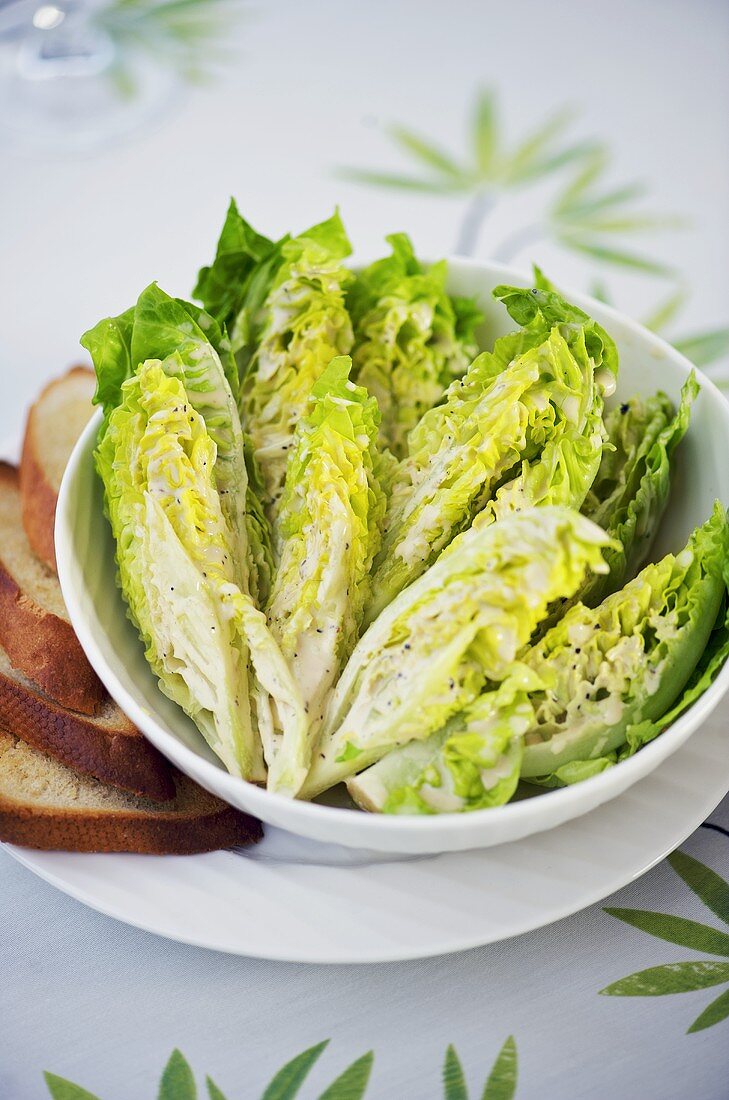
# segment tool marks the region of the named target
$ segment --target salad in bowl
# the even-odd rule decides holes
[[[228,776],[202,759],[194,777],[257,814],[294,828],[281,806],[341,817],[345,810],[305,803],[344,788],[357,807],[393,821],[520,812],[525,796],[618,772],[683,715],[715,681],[729,652],[727,601],[729,530],[724,504],[718,501],[659,553],[657,540],[694,407],[724,399],[686,368],[668,375],[674,395],[646,386],[634,364],[626,391],[613,327],[561,293],[536,267],[531,285],[480,278],[478,264],[421,263],[404,233],[389,236],[390,254],[362,269],[348,266],[350,246],[339,214],[297,236],[272,241],[253,230],[232,202],[211,264],[201,270],[190,302],[173,297],[152,282],[127,311],[99,322],[82,337],[94,363],[101,415],[74,458],[92,451],[114,544],[116,578],[131,622],[160,691],[189,717]],[[164,732],[147,709],[131,715],[168,755]],[[79,616],[61,551],[61,579],[81,641],[90,636]],[[89,653],[120,704],[130,703],[104,658]],[[666,346],[651,336],[642,354],[659,358]],[[58,523],[68,528],[71,504],[65,499]],[[727,426],[726,408],[707,415]]]

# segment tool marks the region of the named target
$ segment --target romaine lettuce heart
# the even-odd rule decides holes
[[[605,448],[598,474],[582,508],[583,512],[619,542],[621,548],[605,553],[610,572],[606,576],[590,578],[578,599],[594,607],[602,598],[636,573],[646,561],[669,497],[673,457],[689,426],[691,406],[700,389],[693,372],[683,386],[678,412],[664,393],[647,399],[634,398],[612,409],[605,420],[609,446]]]
[[[327,709],[322,735],[302,797],[311,797],[379,759],[391,749],[415,739],[425,739],[476,698],[487,682],[504,679],[518,651],[524,646],[552,599],[573,593],[588,568],[603,569],[601,550],[608,542],[605,534],[574,511],[548,507],[524,510],[486,528],[471,530],[453,553],[442,558],[392,602],[360,640],[344,670]]]
[[[275,736],[264,746],[272,778],[288,769],[308,769],[327,698],[357,640],[365,598],[369,591],[369,572],[379,540],[386,502],[375,473],[378,414],[375,400],[348,379],[352,360],[342,357],[333,360],[313,387],[307,412],[297,428],[279,515],[280,558],[269,609],[269,625],[298,683],[310,721],[309,737],[297,747],[293,759]]]
[[[424,741],[416,741],[390,752],[375,764],[347,781],[348,791],[358,805],[367,810],[395,814],[431,814],[468,811],[501,805],[510,800],[517,786],[523,749],[523,736],[533,723],[535,716],[527,694],[543,686],[533,671],[516,662],[507,678],[495,690],[487,691],[449,721],[444,728]]]
[[[705,649],[725,594],[729,528],[724,510],[718,503],[711,518],[693,533],[684,550],[645,567],[637,577],[592,610],[579,603],[521,658],[547,685],[544,692],[532,697],[537,721],[527,735],[521,775],[535,782],[541,777],[566,781],[560,771],[565,765],[600,759],[615,762],[617,750],[634,740],[634,750],[647,739],[634,731],[645,723],[657,733],[665,724],[665,714],[690,680]]]
[[[398,233],[387,237],[393,255],[375,262],[359,274],[348,292],[347,303],[354,329],[353,378],[377,399],[381,411],[380,440],[400,459],[406,454],[407,435],[425,412],[436,404],[453,378],[462,375],[477,352],[474,330],[483,318],[472,300],[450,297],[446,292],[447,265],[443,260],[426,270],[417,259],[407,234]]]
[[[240,403],[245,429],[252,437],[265,488],[265,502],[270,516],[274,518],[285,479],[286,464],[295,428],[304,411],[312,387],[333,357],[350,352],[354,337],[344,295],[354,276],[342,264],[351,249],[338,213],[293,239],[286,238],[269,248],[255,233],[253,246],[247,239],[253,232],[234,210],[230,210],[219,248],[221,255],[238,257],[230,262],[233,273],[238,272],[242,280],[235,302],[236,315],[225,314],[242,373]],[[211,273],[202,277],[196,290],[212,308],[227,308],[214,292],[208,295]],[[220,259],[216,261],[221,278],[228,268]]]
[[[382,546],[375,563],[372,600],[366,612],[366,621],[371,623],[396,594],[422,574],[489,503],[501,484],[516,479],[513,488],[504,487],[484,523],[519,506],[551,502],[580,506],[598,467],[601,453],[603,390],[595,381],[595,363],[588,353],[582,327],[556,325],[531,348],[523,333],[497,343],[494,352],[479,355],[463,378],[450,386],[443,404],[427,412],[410,435],[408,456],[398,465],[386,519]],[[521,349],[512,361],[504,361],[515,348]]]
[[[97,467],[105,486],[105,503],[116,541],[120,585],[146,647],[146,654],[164,692],[184,708],[231,772],[259,782],[264,776],[261,748],[249,699],[252,663],[258,681],[273,697],[288,739],[297,739],[306,721],[299,693],[262,614],[238,585],[233,558],[233,540],[216,487],[215,463],[216,447],[201,416],[195,411],[181,379],[167,374],[158,360],[145,362],[122,387],[121,402],[113,411],[96,453]]]
[[[262,602],[267,597],[272,564],[268,529],[249,483],[248,468],[255,475],[253,455],[246,463],[246,444],[231,383],[236,382],[235,365],[226,336],[214,319],[198,307],[170,297],[152,283],[140,296],[135,307],[119,317],[105,320],[84,335],[82,342],[91,352],[97,374],[99,399],[103,401],[105,418],[99,438],[104,434],[109,417],[122,400],[122,385],[145,360],[160,360],[164,373],[182,380],[190,404],[203,419],[215,446],[216,483],[225,515],[234,535],[234,550],[238,582]]]

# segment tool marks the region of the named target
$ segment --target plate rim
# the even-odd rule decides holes
[[[4,843],[0,845],[13,859],[46,883],[94,911],[128,926],[184,945],[244,958],[254,958],[272,962],[318,965],[374,965],[444,956],[501,942],[547,927],[594,905],[646,874],[694,833],[726,796],[729,785],[729,762],[728,758],[722,781],[690,816],[682,817],[682,822],[661,845],[659,851],[652,851],[646,862],[641,858],[639,870],[617,871],[609,880],[586,893],[576,904],[572,901],[551,910],[547,919],[527,914],[506,933],[470,935],[459,940],[455,932],[444,947],[443,940],[413,949],[394,947],[388,950],[381,946],[370,952],[342,953],[330,958],[315,951],[275,951],[207,940],[204,933],[194,936],[165,929],[158,923],[138,919],[120,911],[123,907],[97,901],[87,890],[67,882],[62,875],[49,868],[37,865],[48,855],[59,855],[81,861],[90,858],[87,854],[37,852]],[[488,848],[449,852],[422,857],[412,862],[457,859],[464,856],[482,856],[487,860],[492,852],[505,848],[508,844]],[[693,742],[684,746],[634,787],[653,782],[662,768],[674,766],[677,759],[692,750]],[[560,832],[581,827],[579,818],[574,818],[543,834],[547,843],[553,842]],[[342,871],[356,872],[361,869],[324,865],[312,865],[312,870],[336,874]],[[627,795],[627,791],[583,816],[605,812]],[[377,867],[387,867],[411,860],[376,863]],[[150,861],[169,860],[166,856],[138,857]],[[529,845],[530,837],[508,843],[516,845]],[[717,738],[725,736],[725,730],[717,728],[712,734]],[[194,860],[200,856],[174,857]]]

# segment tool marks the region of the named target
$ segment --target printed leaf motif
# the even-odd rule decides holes
[[[676,851],[668,856],[668,862],[677,874],[713,913],[729,925],[729,884],[710,868],[682,851]]]
[[[461,181],[463,174],[461,168],[448,154],[415,133],[403,127],[395,126],[390,129],[390,135],[403,149],[428,167],[439,173],[452,177],[456,181]]]
[[[600,990],[602,994],[617,996],[655,996],[699,990],[729,981],[729,963],[701,960],[692,962],[682,962],[653,967],[630,975]],[[721,955],[729,955],[729,935],[722,931],[695,921],[670,915],[641,910],[606,908],[606,912],[656,937],[691,948]],[[683,852],[677,851],[667,858],[673,869],[712,912],[725,922],[729,924],[729,884],[710,868]],[[689,1033],[703,1030],[729,1017],[729,989],[708,1006],[689,1028]]]
[[[447,1049],[443,1069],[444,1100],[468,1100],[468,1094],[463,1069],[457,1053],[453,1045],[449,1045]]]
[[[289,1062],[276,1074],[264,1093],[262,1100],[292,1100],[296,1095],[312,1067],[328,1044],[328,1039],[304,1051]]]
[[[491,91],[482,91],[477,100],[473,120],[473,143],[477,167],[482,176],[488,177],[492,175],[498,151],[498,126],[496,112],[495,97]]]
[[[100,1100],[97,1096],[75,1084],[65,1079],[48,1072],[45,1072],[44,1077],[50,1093],[53,1100]]]
[[[222,1092],[210,1077],[206,1077],[206,1082],[209,1098],[209,1100],[226,1100],[226,1098]]]
[[[729,934],[692,920],[661,913],[634,909],[606,908],[605,912],[655,937],[702,952],[729,957]]]
[[[520,144],[509,158],[508,179],[513,182],[529,178],[531,173],[539,174],[538,167],[540,159],[547,150],[551,150],[552,143],[563,134],[565,129],[573,119],[574,113],[571,109],[567,108],[553,115],[543,122]]]
[[[663,262],[655,261],[640,255],[604,245],[597,240],[585,239],[573,233],[560,233],[557,238],[564,246],[576,251],[583,253],[608,264],[625,267],[647,273],[665,276],[672,274],[672,268]]]
[[[686,301],[686,291],[684,287],[680,287],[664,300],[663,300],[643,322],[646,327],[656,332],[661,332],[677,315]]]
[[[729,353],[729,328],[722,328],[712,331],[681,338],[673,341],[673,345],[695,365],[701,367],[711,364]]]
[[[118,47],[118,58],[110,74],[121,94],[132,97],[138,90],[135,68],[130,59],[135,51],[151,52],[159,64],[169,66],[191,81],[198,81],[212,74],[219,63],[233,60],[235,55],[226,45],[239,11],[231,0],[112,0],[92,13],[93,22],[109,35]]]
[[[396,173],[381,172],[362,169],[342,169],[337,172],[339,178],[371,186],[383,187],[391,189],[418,192],[429,194],[450,194],[453,189],[451,185],[435,180],[424,179]]]
[[[601,279],[595,278],[590,285],[589,292],[590,296],[607,305],[613,305],[612,297],[606,283]]]
[[[495,94],[489,90],[479,93],[472,112],[469,147],[462,157],[455,157],[427,137],[401,126],[391,126],[388,134],[404,154],[422,171],[423,175],[353,168],[338,171],[341,177],[367,185],[434,195],[470,195],[470,203],[464,212],[457,237],[456,252],[472,255],[482,226],[500,191],[525,187],[573,165],[577,168],[549,209],[540,214],[533,226],[519,226],[491,252],[501,262],[509,262],[543,237],[604,264],[664,278],[674,273],[668,263],[613,245],[612,241],[635,233],[678,228],[686,223],[681,219],[633,206],[647,192],[644,184],[636,182],[614,186],[603,185],[611,161],[607,146],[594,140],[565,141],[574,112],[562,110],[542,120],[528,136],[509,150],[501,132]],[[716,331],[695,347],[694,361],[700,364],[702,354],[717,358],[725,330]],[[664,325],[679,307],[671,299],[654,320]]]
[[[547,223],[551,233],[564,247],[580,252],[602,262],[650,274],[664,276],[670,273],[670,267],[664,263],[606,244],[602,237],[612,237],[657,229],[676,228],[683,223],[674,217],[666,216],[633,207],[633,203],[646,192],[642,184],[634,183],[608,189],[602,189],[602,179],[608,168],[609,161],[608,150],[599,144],[584,154],[582,167],[554,203],[548,216]]]
[[[552,174],[568,164],[582,159],[591,153],[595,146],[593,142],[580,142],[560,150],[553,154],[536,161],[532,165],[521,169],[518,179],[518,183],[526,183],[540,179]]]
[[[188,1062],[177,1048],[172,1054],[163,1073],[158,1094],[158,1100],[197,1100],[197,1091],[193,1074]]]
[[[429,139],[402,126],[389,127],[389,135],[399,148],[426,173],[424,177],[354,168],[338,172],[340,176],[369,185],[432,193],[453,194],[468,192],[478,193],[490,188],[519,187],[542,179],[570,163],[579,161],[593,153],[596,147],[593,141],[563,144],[564,133],[573,116],[571,111],[562,111],[545,119],[520,143],[510,152],[504,149],[501,138],[496,99],[492,91],[482,91],[477,98],[472,115],[470,146],[462,158],[456,158]]]
[[[729,989],[717,998],[705,1009],[688,1029],[688,1033],[694,1033],[712,1026],[720,1022],[729,1017]]]
[[[594,149],[581,168],[565,188],[552,207],[552,215],[557,218],[564,217],[587,210],[602,209],[621,204],[642,193],[642,190],[635,191],[638,185],[632,184],[613,192],[585,199],[591,187],[604,171],[609,159],[607,149],[601,145]]]
[[[512,1100],[516,1090],[518,1069],[517,1050],[514,1038],[510,1036],[503,1045],[484,1087],[482,1100]]]
[[[347,1068],[321,1095],[320,1100],[361,1100],[365,1093],[369,1080],[374,1059],[374,1052],[368,1052]]]
[[[676,993],[694,991],[729,981],[729,963],[708,961],[674,963],[650,968],[630,975],[600,990],[600,994],[616,996],[659,996]]]

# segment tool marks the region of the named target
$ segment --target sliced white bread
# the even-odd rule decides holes
[[[0,645],[0,727],[10,730],[33,746],[80,772],[139,795],[160,801],[169,800],[174,790],[170,764],[143,736],[109,697],[95,716],[86,716],[62,707],[41,693],[27,677],[13,666],[4,648]]]
[[[95,375],[89,367],[75,365],[64,375],[50,382],[29,410],[23,446],[21,465],[21,487],[23,503],[23,520],[30,544],[39,558],[55,572],[56,566],[53,532],[57,499],[63,473],[74,445],[93,412],[92,399],[95,388]]]
[[[34,555],[22,525],[18,469],[0,461],[0,641],[14,665],[39,685],[46,694],[64,706],[88,714],[96,713],[106,697],[103,686],[88,661],[70,623],[56,575]]]
[[[262,835],[260,823],[228,806],[179,773],[174,774],[174,795],[167,803],[156,803],[111,789],[91,778],[83,777],[9,733],[0,730],[0,841],[46,850],[62,850],[78,852],[131,852],[143,854],[190,854],[255,843]]]

